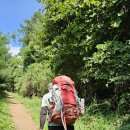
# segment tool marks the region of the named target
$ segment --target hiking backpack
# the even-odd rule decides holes
[[[65,130],[66,125],[75,123],[75,122],[82,113],[83,115],[84,109],[83,105],[84,105],[83,103],[82,108],[81,110],[81,106],[80,97],[79,99],[75,88],[74,81],[72,81],[70,77],[64,76],[57,76],[53,81],[53,87],[52,94],[53,106],[50,112],[51,114],[51,120],[56,123],[59,124],[63,124]]]

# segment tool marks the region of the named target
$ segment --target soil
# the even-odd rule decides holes
[[[14,122],[16,130],[38,130],[37,126],[36,125],[33,121],[30,115],[26,109],[22,104],[17,102],[9,95],[8,98],[10,104],[10,108],[11,116]]]

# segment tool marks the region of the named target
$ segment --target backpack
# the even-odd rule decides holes
[[[52,108],[50,112],[51,114],[51,121],[52,121],[58,124],[63,124],[63,125],[65,129],[66,125],[75,123],[75,122],[82,113],[83,115],[84,108],[81,109],[81,104],[80,99],[77,94],[74,83],[75,82],[70,79],[72,78],[62,75],[64,76],[57,76],[57,77],[53,79],[53,84],[52,97],[53,103]]]

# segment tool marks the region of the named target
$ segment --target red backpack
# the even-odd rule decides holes
[[[56,76],[58,77],[54,78],[53,83],[53,89],[52,93],[53,105],[51,112],[50,110],[51,116],[51,120],[56,123],[59,124],[63,124],[64,128],[65,128],[66,125],[75,123],[76,119],[79,117],[80,113],[79,104],[78,99],[79,99],[76,93],[74,82],[74,81],[70,80],[72,79],[66,76]]]

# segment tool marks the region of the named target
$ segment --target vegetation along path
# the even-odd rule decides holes
[[[31,117],[23,105],[15,101],[12,97],[12,96],[9,95],[8,98],[10,105],[11,115],[15,124],[16,130],[37,130],[37,128]]]

